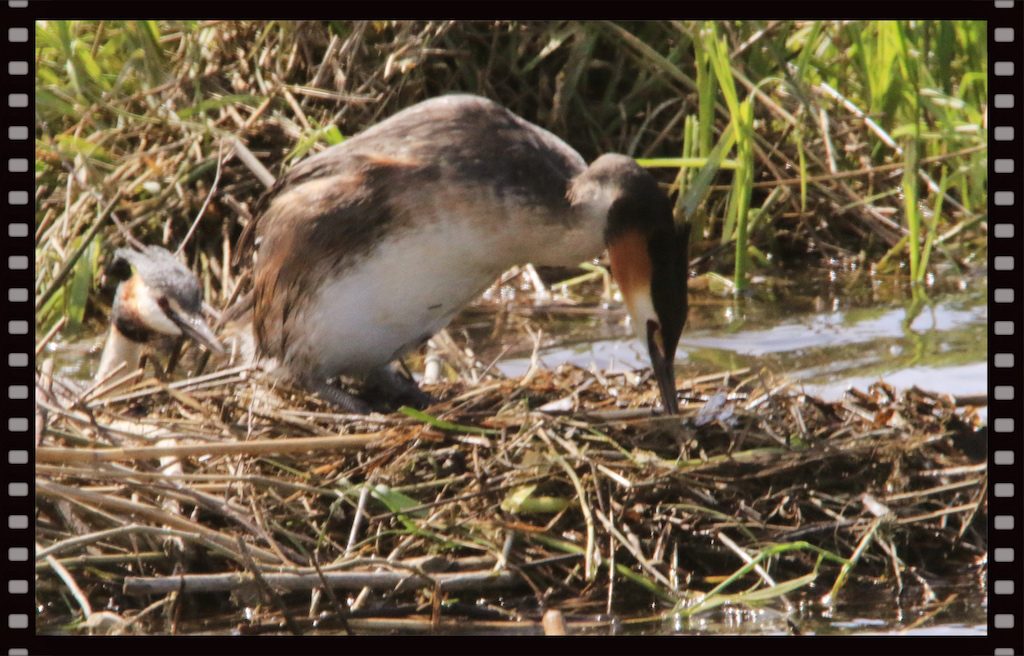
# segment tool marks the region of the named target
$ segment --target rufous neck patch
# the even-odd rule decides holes
[[[617,236],[608,246],[609,255],[612,268],[612,273],[628,304],[639,293],[643,293],[649,296],[652,271],[652,265],[646,237],[636,230],[629,230]]]

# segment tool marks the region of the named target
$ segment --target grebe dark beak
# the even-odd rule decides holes
[[[667,414],[678,414],[678,405],[675,382],[674,369],[674,352],[671,356],[666,353],[660,327],[656,322],[648,320],[647,325],[647,343],[649,355],[652,365],[653,373],[658,385],[664,409]]]
[[[184,334],[200,343],[215,353],[222,354],[226,352],[211,329],[199,314],[191,315],[170,310],[167,314],[172,321],[181,329]]]

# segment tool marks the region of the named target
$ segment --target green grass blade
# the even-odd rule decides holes
[[[466,433],[499,434],[497,430],[454,423],[439,419],[424,412],[408,406],[403,406],[398,409],[400,413],[436,428],[448,431]]]
[[[935,240],[937,235],[938,225],[941,219],[943,204],[951,179],[947,174],[947,170],[943,167],[939,185],[939,189],[934,206],[931,220],[929,221],[928,232],[919,264],[918,279],[919,283],[924,279]]]
[[[636,161],[640,166],[647,168],[679,168],[702,169],[710,163],[711,159],[707,157],[664,157],[660,158],[637,158]],[[717,162],[717,169],[734,170],[738,168],[738,161],[731,159],[719,159]]]
[[[682,215],[685,220],[690,220],[708,193],[710,186],[722,163],[724,154],[735,144],[735,130],[731,124],[727,128],[716,146],[709,155],[706,164],[694,180],[679,204],[682,209]]]
[[[704,42],[711,34],[711,30],[703,30],[694,41],[695,61],[697,77],[698,109],[697,136],[698,154],[703,157],[708,157],[712,148],[716,94],[715,77],[712,71],[710,57]]]
[[[81,327],[88,304],[89,296],[98,267],[99,253],[99,240],[93,239],[75,265],[65,297],[65,313],[67,317],[67,328],[71,331],[76,331]]]

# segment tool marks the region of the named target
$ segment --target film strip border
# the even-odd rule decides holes
[[[989,335],[989,425],[990,429],[989,482],[989,630],[997,655],[1021,654],[1024,617],[1022,563],[1022,483],[1021,412],[1022,377],[1020,366],[1024,301],[1021,268],[1024,263],[1020,230],[1024,198],[1021,169],[1024,164],[1022,106],[1024,102],[1024,56],[1024,25],[1021,20],[1023,2],[994,1],[996,10],[989,23],[989,235],[990,316]]]
[[[31,163],[34,159],[33,61],[34,39],[33,20],[26,0],[6,1],[3,38],[5,42],[3,109],[5,140],[3,156],[6,239],[0,237],[4,254],[4,292],[6,299],[2,324],[6,334],[3,420],[6,424],[4,457],[6,496],[4,502],[6,577],[5,625],[7,629],[6,654],[29,654],[27,647],[34,633],[34,602],[31,593],[34,574],[34,544],[32,526],[33,505],[32,484],[34,478],[33,437],[34,397],[32,391],[34,352],[33,308],[30,299],[34,283],[34,265],[32,259],[34,180]]]
[[[990,0],[994,9],[989,22],[989,264],[989,421],[991,436],[989,452],[989,643],[995,656],[1024,654],[1024,517],[1021,495],[1024,490],[1024,450],[1020,441],[1024,420],[1021,411],[1024,310],[1024,240],[1019,233],[1024,202],[1024,110],[1024,0]],[[0,96],[6,134],[3,151],[6,239],[1,237],[6,295],[4,317],[6,369],[2,393],[6,427],[5,504],[6,589],[4,593],[5,639],[3,647],[8,655],[28,655],[35,633],[33,589],[34,559],[32,481],[34,477],[33,436],[34,399],[31,393],[34,366],[33,311],[29,291],[35,287],[31,228],[34,193],[33,159],[34,16],[27,0],[7,0],[2,35],[6,67],[4,91]]]

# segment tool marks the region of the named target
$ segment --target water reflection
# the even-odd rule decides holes
[[[855,307],[823,312],[795,311],[784,303],[765,305],[696,305],[691,311],[696,328],[684,332],[677,364],[680,375],[697,375],[741,367],[765,368],[804,385],[808,392],[830,399],[839,398],[850,385],[863,388],[881,378],[901,389],[916,386],[930,391],[960,395],[983,395],[987,388],[987,308],[984,288],[965,293],[944,295],[931,300],[919,295],[905,306]],[[540,353],[541,362],[550,368],[565,361],[585,368],[595,367],[603,371],[625,371],[648,366],[644,348],[623,330],[623,337],[567,345],[558,343]],[[508,376],[522,375],[529,366],[529,358],[509,358],[497,365]],[[727,332],[729,323],[736,329]]]

